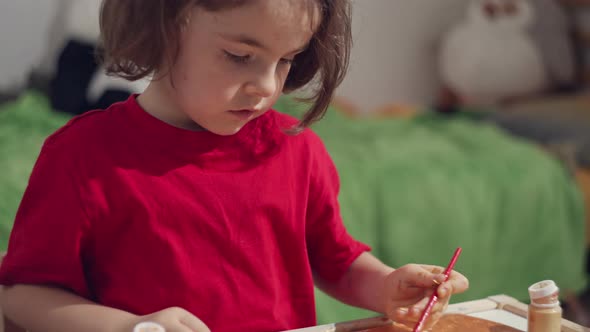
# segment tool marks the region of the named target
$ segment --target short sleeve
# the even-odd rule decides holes
[[[338,280],[348,269],[354,260],[362,253],[372,248],[356,240],[349,234],[344,225],[340,213],[338,198],[340,184],[336,168],[333,162],[320,139],[314,133],[312,143],[312,164],[309,200],[308,204],[306,237],[310,262],[314,273],[326,281]]]
[[[26,284],[47,285],[66,289],[88,298],[89,292],[84,274],[83,253],[88,231],[88,219],[81,202],[77,180],[79,171],[75,168],[77,155],[65,147],[53,144],[49,138],[43,147],[31,174],[28,185],[18,210],[9,242],[7,254],[0,268],[0,285]]]

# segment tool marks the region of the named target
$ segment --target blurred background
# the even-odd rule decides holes
[[[527,286],[544,279],[554,279],[560,287],[566,318],[590,326],[590,293],[587,288],[590,210],[590,0],[357,0],[353,2],[354,46],[349,73],[324,120],[312,128],[322,137],[339,170],[342,184],[340,202],[345,222],[352,234],[371,245],[375,254],[393,267],[420,261],[444,266],[457,245],[465,249],[456,268],[470,277],[471,289],[453,301],[471,300],[504,293],[528,304]],[[93,53],[98,43],[98,0],[0,0],[0,224],[0,250],[5,250],[16,210],[44,138],[76,115],[92,109],[102,109],[143,89],[147,81],[127,82],[105,76]],[[341,306],[318,292],[318,317],[321,322],[339,321],[368,316],[366,312]],[[286,95],[276,105],[277,110],[297,115],[303,108]]]

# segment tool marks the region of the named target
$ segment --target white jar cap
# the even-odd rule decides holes
[[[530,286],[528,290],[531,300],[542,298],[553,294],[559,291],[559,289],[553,280],[545,280],[536,283]]]
[[[166,331],[164,327],[159,324],[152,322],[143,322],[138,324],[134,327],[133,332],[164,332]]]

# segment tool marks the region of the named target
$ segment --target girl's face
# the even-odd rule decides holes
[[[177,61],[172,67],[167,77],[153,82],[149,89],[158,90],[159,101],[152,111],[163,120],[177,126],[187,128],[198,126],[220,135],[231,135],[236,133],[248,122],[266,112],[280,95],[295,56],[306,48],[318,23],[318,11],[311,11],[307,1],[295,0],[256,0],[235,8],[213,12],[197,7],[193,9],[181,36],[181,47]],[[151,105],[144,105],[149,113]]]

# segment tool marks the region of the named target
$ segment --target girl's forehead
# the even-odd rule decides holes
[[[256,7],[258,10],[262,10],[268,12],[268,14],[287,20],[292,19],[304,19],[311,20],[319,14],[319,4],[318,0],[255,0],[248,5]]]
[[[201,11],[193,16],[195,23],[203,28],[209,28],[222,35],[230,35],[241,34],[264,39],[265,42],[283,44],[287,47],[292,47],[285,44],[304,44],[310,39],[320,22],[321,15],[317,0],[254,0],[233,8],[214,12]]]
[[[227,24],[227,19],[231,20],[237,23],[248,23],[249,26],[274,25],[280,28],[292,27],[293,29],[310,30],[314,31],[320,23],[321,17],[321,13],[319,5],[319,0],[251,0],[232,8],[215,12],[218,21],[226,21],[220,23]]]

